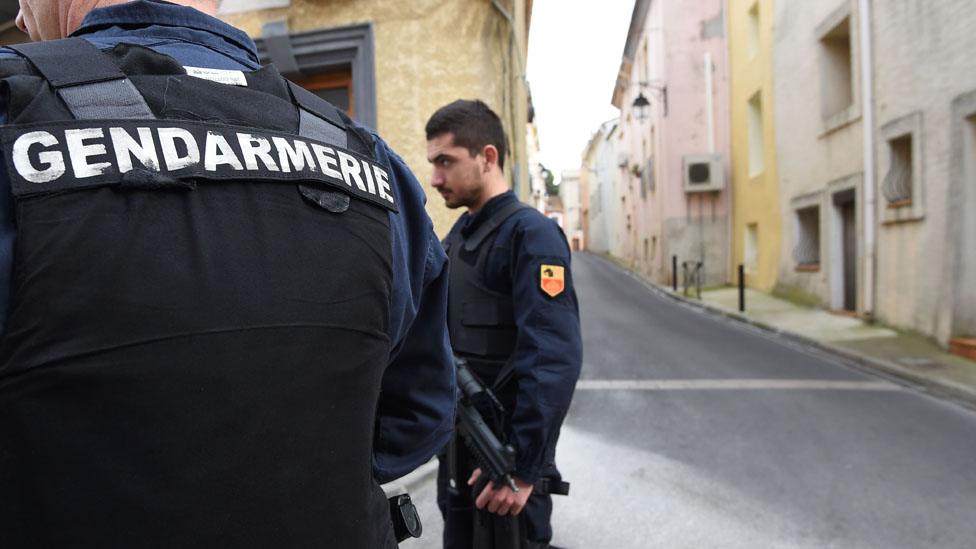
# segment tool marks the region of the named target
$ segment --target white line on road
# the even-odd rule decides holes
[[[885,381],[844,381],[785,379],[699,379],[677,380],[600,380],[587,379],[578,381],[576,390],[624,390],[657,391],[706,390],[831,390],[854,391],[903,391],[904,387]]]

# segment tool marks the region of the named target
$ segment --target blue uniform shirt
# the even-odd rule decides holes
[[[582,362],[582,350],[578,306],[570,269],[571,253],[563,233],[555,222],[530,209],[523,209],[513,214],[497,230],[492,241],[484,244],[491,247],[481,280],[489,290],[512,295],[517,334],[516,347],[512,356],[513,380],[517,382],[515,408],[509,412],[511,417],[507,440],[515,447],[517,455],[517,477],[531,484],[552,473],[554,447],[562,421],[569,407]],[[474,215],[464,213],[451,229],[451,237],[459,230],[463,236],[468,236],[494,212],[518,200],[511,191],[493,198]],[[564,290],[553,298],[541,289],[541,265],[564,266],[565,281]]]
[[[426,199],[421,186],[402,159],[376,136],[376,161],[389,167],[390,181],[400,213],[390,215],[393,267],[393,287],[390,330],[392,346],[390,361],[383,378],[374,449],[374,472],[378,482],[387,482],[404,475],[418,467],[448,442],[453,426],[455,403],[455,376],[446,327],[447,280],[446,259],[424,208]],[[174,58],[185,66],[252,71],[260,67],[254,42],[244,32],[191,8],[147,0],[138,1],[92,10],[74,34],[105,50],[123,42],[145,46]],[[6,320],[16,232],[9,180],[5,171],[0,169],[0,323]],[[0,96],[0,123],[6,123],[6,96]],[[18,57],[15,53],[0,48],[0,58]]]

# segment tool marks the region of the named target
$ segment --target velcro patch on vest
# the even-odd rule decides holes
[[[0,131],[13,195],[20,197],[38,194],[119,184],[132,171],[161,179],[191,182],[212,181],[290,182],[316,183],[341,190],[351,196],[397,212],[387,169],[357,153],[334,145],[290,134],[244,127],[178,120],[79,120],[39,125],[4,126]]]

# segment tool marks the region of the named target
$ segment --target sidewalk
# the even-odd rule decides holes
[[[954,400],[970,407],[976,407],[976,363],[947,353],[934,343],[919,335],[904,333],[880,326],[867,324],[859,319],[836,314],[820,309],[804,307],[756,290],[746,289],[746,310],[744,314],[738,312],[738,291],[735,287],[703,290],[701,301],[659,286],[651,286],[663,294],[696,307],[737,320],[844,357],[862,366],[922,387],[929,393]]]

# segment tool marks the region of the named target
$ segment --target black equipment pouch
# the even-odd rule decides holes
[[[400,494],[389,499],[391,519],[394,527],[394,533],[398,543],[402,542],[411,537],[416,538],[420,538],[422,534],[422,524],[419,515],[415,506],[412,502],[409,494]]]
[[[559,479],[548,477],[543,477],[534,486],[533,493],[536,493],[540,495],[560,495],[567,496],[569,495],[570,483]]]

